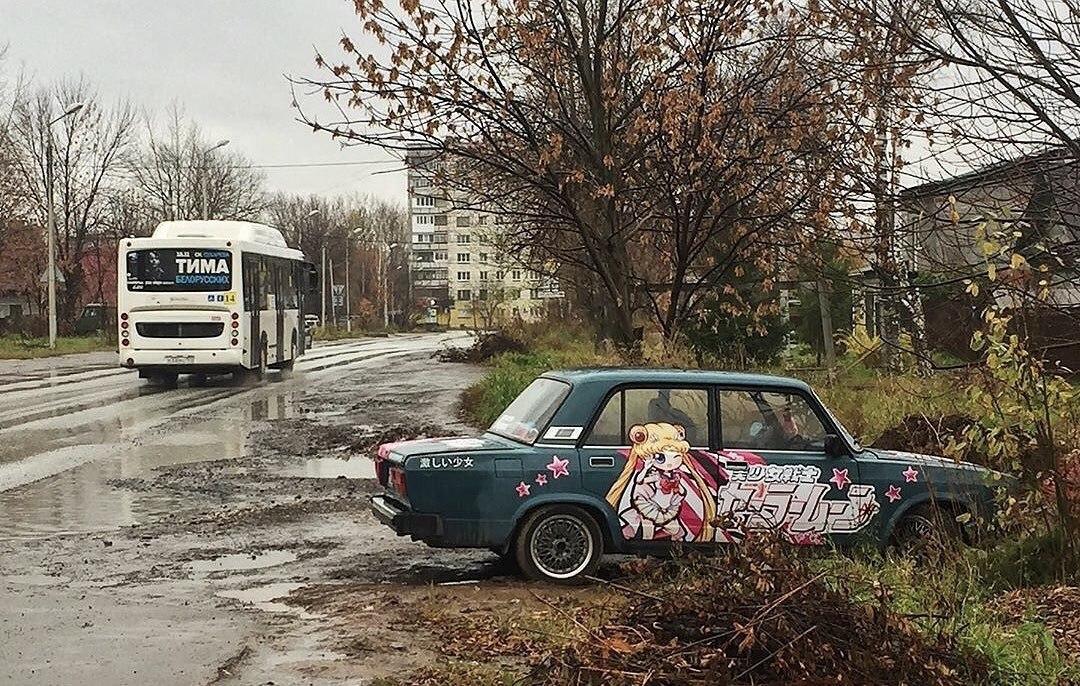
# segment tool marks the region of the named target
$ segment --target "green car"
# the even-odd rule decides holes
[[[372,499],[372,513],[398,533],[437,547],[488,548],[515,558],[526,577],[568,583],[594,573],[603,553],[659,552],[674,545],[736,544],[752,531],[772,531],[795,545],[845,544],[862,537],[883,545],[908,532],[923,532],[937,520],[930,507],[940,508],[951,522],[964,513],[982,517],[993,504],[987,469],[938,457],[863,448],[825,407],[807,384],[791,378],[725,372],[615,368],[553,371],[533,380],[482,436],[418,440],[382,445],[375,463],[384,492]]]

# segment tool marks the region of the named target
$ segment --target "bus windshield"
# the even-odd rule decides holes
[[[134,250],[127,253],[127,287],[129,291],[173,292],[197,291],[224,291],[232,289],[232,255],[230,251],[217,249],[185,249],[159,248],[155,249]]]

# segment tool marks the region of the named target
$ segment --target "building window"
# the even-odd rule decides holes
[[[434,219],[434,224],[437,226],[448,226],[448,218],[446,214],[436,214],[438,215],[433,215]]]
[[[511,276],[514,281],[520,281],[522,277],[522,275],[521,270],[512,270]]]
[[[435,252],[435,257],[434,255],[435,260],[446,260],[448,256],[446,252]]]
[[[460,301],[471,301],[471,289],[459,289],[457,292],[457,299]]]
[[[477,225],[485,225],[488,223],[488,219],[487,215],[479,215],[477,218]]]
[[[457,255],[457,263],[469,263],[471,258],[471,254],[464,252],[458,252]]]
[[[419,233],[415,235],[415,242],[420,243],[431,243],[433,240],[433,234],[427,233]]]
[[[420,225],[431,225],[435,224],[433,215],[416,215],[414,218],[415,224]]]
[[[496,280],[500,281],[504,279],[506,274],[505,275],[505,271],[496,271]]]
[[[470,244],[470,234],[457,234],[457,244]]]
[[[426,195],[414,195],[414,205],[417,207],[436,207],[436,199],[434,196]]]
[[[469,281],[471,278],[471,273],[467,271],[458,271],[457,274],[457,279],[460,281]]]
[[[489,272],[487,271],[480,271],[479,273],[479,277],[481,281],[487,281],[488,279]]]
[[[459,227],[467,227],[471,226],[471,217],[468,215],[458,215],[456,219],[456,225]]]
[[[485,253],[481,252],[483,253],[479,253],[479,261],[482,263],[487,263],[488,261],[489,253]]]

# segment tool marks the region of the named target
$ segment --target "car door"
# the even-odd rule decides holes
[[[715,403],[719,411],[720,455],[725,474],[721,479],[717,497],[717,539],[737,542],[749,531],[773,531],[789,542],[809,545],[825,543],[830,537],[844,538],[861,530],[875,515],[878,507],[872,488],[859,484],[858,463],[849,455],[834,457],[826,454],[825,437],[835,431],[830,419],[808,395],[799,390],[725,387],[717,389]]]
[[[579,444],[583,488],[607,502],[617,516],[621,529],[623,547],[647,547],[659,544],[712,542],[711,522],[714,516],[719,473],[716,455],[710,449],[713,430],[712,394],[707,386],[620,386],[608,395]]]

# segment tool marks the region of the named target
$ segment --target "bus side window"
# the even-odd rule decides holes
[[[244,311],[249,312],[254,311],[257,300],[257,282],[258,274],[257,265],[258,256],[245,253],[242,257],[243,285]]]
[[[292,264],[290,262],[282,260],[280,264],[280,276],[283,282],[282,293],[286,309],[296,309],[298,305],[297,302],[296,274]]]
[[[258,309],[267,311],[270,307],[270,297],[273,287],[272,272],[268,263],[269,259],[265,256],[258,256],[259,272],[259,288]]]

